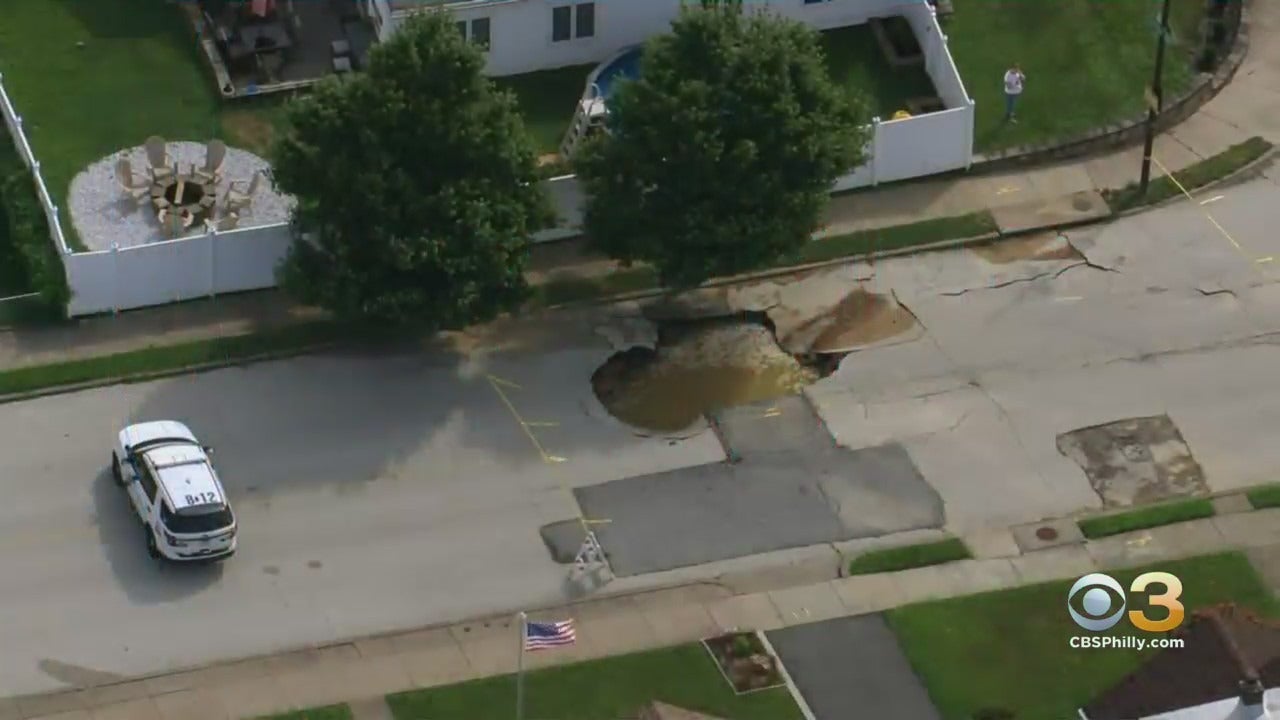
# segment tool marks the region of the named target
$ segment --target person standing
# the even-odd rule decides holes
[[[1005,122],[1017,122],[1015,113],[1017,100],[1024,90],[1025,75],[1021,70],[1019,64],[1015,63],[1004,74],[1004,89],[1006,100],[1006,107]]]

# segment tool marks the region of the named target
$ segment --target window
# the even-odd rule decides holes
[[[576,37],[581,38],[593,37],[595,24],[594,13],[595,6],[593,2],[589,2],[580,4],[576,6]]]
[[[490,45],[490,18],[478,18],[471,20],[469,24],[465,21],[456,22],[455,26],[463,39],[479,46],[484,50],[488,50]]]
[[[154,501],[158,489],[157,484],[147,463],[138,458],[135,463],[139,478],[140,483],[148,500]]]
[[[487,50],[490,44],[490,18],[478,18],[471,21],[471,41],[475,44]]]
[[[553,42],[559,42],[569,40],[571,36],[571,6],[561,6],[553,8],[552,15],[553,26],[552,33],[552,38]]]
[[[234,523],[234,518],[229,507],[223,506],[209,512],[193,513],[187,512],[175,513],[170,510],[167,502],[163,502],[161,506],[161,520],[166,529],[176,534],[192,534],[212,532],[230,527]]]
[[[588,2],[574,5],[557,6],[552,9],[552,42],[562,42],[574,38],[579,39],[595,37],[595,2]]]

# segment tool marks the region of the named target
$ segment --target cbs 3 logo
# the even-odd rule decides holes
[[[1113,628],[1126,612],[1126,592],[1120,583],[1111,576],[1099,572],[1080,577],[1072,586],[1068,594],[1067,607],[1074,622],[1083,629],[1098,632]],[[1185,616],[1185,608],[1179,600],[1184,589],[1178,577],[1166,572],[1149,572],[1138,576],[1129,586],[1129,593],[1145,593],[1149,604],[1153,607],[1167,609],[1167,616],[1161,619],[1151,619],[1142,610],[1129,610],[1129,622],[1139,630],[1150,632],[1168,632],[1180,626]],[[1164,587],[1162,593],[1149,592],[1148,588],[1156,585]],[[1080,596],[1079,609],[1072,604],[1077,596]]]

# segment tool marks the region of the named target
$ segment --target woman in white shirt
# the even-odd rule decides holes
[[[1016,62],[1004,75],[1004,88],[1006,99],[1006,109],[1005,122],[1017,122],[1015,115],[1016,102],[1023,90],[1025,76]]]

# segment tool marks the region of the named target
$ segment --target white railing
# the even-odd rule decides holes
[[[0,75],[0,112],[3,116],[10,135],[20,156],[33,175],[38,197],[47,218],[52,240],[60,256],[72,252],[66,242],[59,217],[59,209],[53,201],[42,173],[40,166],[23,129],[23,121],[4,88],[2,75]]]
[[[287,222],[218,232],[179,239],[69,255],[63,257],[73,294],[67,313],[72,317],[159,305],[227,293],[276,287],[275,270],[293,243],[293,233]]]

